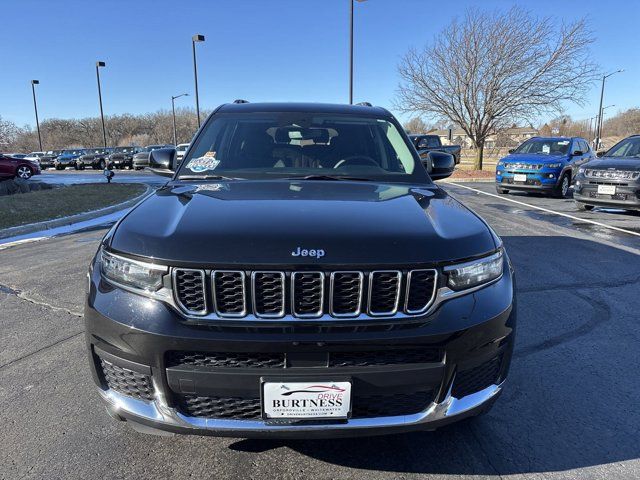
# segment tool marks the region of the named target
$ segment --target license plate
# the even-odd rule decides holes
[[[527,180],[527,175],[525,174],[514,174],[514,181],[517,182],[526,182]]]
[[[616,186],[614,185],[598,185],[598,191],[597,189],[598,194],[615,195],[616,193]]]
[[[289,419],[294,420],[317,419],[347,419],[350,411],[351,391],[351,382],[345,381],[336,382],[326,381],[316,382],[311,381],[307,382],[263,382],[263,411],[266,419]]]

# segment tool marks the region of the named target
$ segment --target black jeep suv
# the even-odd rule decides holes
[[[209,116],[177,171],[159,167],[176,165],[174,148],[151,151],[150,166],[172,180],[137,205],[106,234],[90,267],[85,315],[87,345],[94,380],[111,416],[131,423],[136,430],[249,437],[327,437],[377,434],[434,428],[487,411],[501,392],[511,360],[516,322],[513,270],[500,238],[479,217],[435,185],[403,129],[387,110],[370,106],[235,103],[221,106]],[[436,151],[429,163],[433,179],[449,176],[454,168],[453,156]]]

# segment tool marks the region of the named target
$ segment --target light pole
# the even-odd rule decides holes
[[[104,148],[107,148],[106,133],[102,102],[101,89],[100,77],[99,72],[99,68],[106,66],[106,63],[102,61],[98,61],[96,64],[96,70],[98,90],[100,111],[102,127],[103,138]]]
[[[198,129],[201,125],[200,118],[199,102],[198,87],[197,62],[196,59],[196,48],[195,46],[196,42],[205,42],[205,35],[197,34],[192,37],[193,64],[194,68],[195,91],[196,111],[197,115]]]
[[[604,113],[608,108],[615,107],[615,104],[614,104],[603,107],[602,107],[600,116],[599,121],[599,128],[600,132],[599,135],[599,141],[601,138],[603,126],[603,123]]]
[[[606,79],[611,76],[617,73],[620,73],[624,71],[624,69],[620,69],[605,75],[603,75],[602,81],[601,94],[598,113],[599,117],[597,124],[596,147],[596,149],[599,148],[601,140],[602,120],[603,106],[603,102],[605,83]]]
[[[39,80],[31,80],[31,84],[32,88],[35,115],[37,129],[39,144],[39,151],[43,151],[40,128],[39,123],[38,113],[37,106],[35,90],[35,85],[39,85]]]
[[[350,65],[349,88],[349,103],[353,105],[353,62],[354,40],[354,0],[350,0]],[[356,0],[361,3],[367,0]]]
[[[176,127],[175,106],[175,99],[185,96],[188,96],[188,93],[184,93],[179,95],[171,97],[172,105],[173,127],[173,136],[174,146],[177,146],[177,132]]]

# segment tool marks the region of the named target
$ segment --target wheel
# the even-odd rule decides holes
[[[30,179],[33,174],[33,172],[31,168],[25,165],[22,165],[17,168],[16,172],[16,176],[22,179]]]
[[[594,209],[594,205],[590,205],[575,201],[576,208],[580,211],[590,211]]]
[[[565,198],[568,194],[571,183],[570,173],[565,173],[560,180],[559,185],[554,188],[552,192],[553,197],[558,198]]]
[[[86,168],[84,164],[81,164],[77,166],[79,170],[85,170],[85,168]]]
[[[98,163],[98,167],[102,170],[104,170],[106,168],[106,164],[105,160],[100,160],[99,165]]]
[[[502,188],[498,186],[496,186],[496,190],[498,194],[505,194],[509,193],[509,190],[507,189]]]
[[[58,166],[55,166],[55,169],[59,171],[64,169],[64,167],[60,165],[56,165]]]
[[[77,170],[75,171],[79,170],[78,164],[75,164],[74,166],[74,170]]]

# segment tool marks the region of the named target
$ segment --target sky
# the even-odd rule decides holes
[[[304,101],[348,103],[349,0],[90,0],[1,0],[0,9],[3,19],[0,29],[0,116],[21,125],[35,125],[30,79],[38,79],[37,93],[40,119],[99,116],[95,61],[106,61],[106,67],[100,70],[105,114],[142,113],[171,108],[171,96],[188,92],[190,96],[176,100],[176,106],[195,106],[191,37],[194,33],[204,34],[206,41],[197,45],[200,107],[207,110],[239,98],[251,101]],[[504,10],[517,3],[539,16],[552,16],[567,23],[586,15],[596,38],[591,53],[603,71],[627,70],[608,79],[604,104],[615,105],[609,112],[640,106],[640,42],[637,30],[640,17],[640,0],[609,0],[603,9],[601,0],[482,0],[450,0],[444,3],[430,0],[370,0],[355,4],[355,59],[354,102],[365,101],[391,109],[402,121],[409,118],[393,110],[393,101],[399,80],[396,68],[403,54],[411,47],[423,47],[455,17],[471,6],[489,10]],[[566,112],[580,120],[596,115],[601,87],[595,83],[584,106],[566,105]]]

